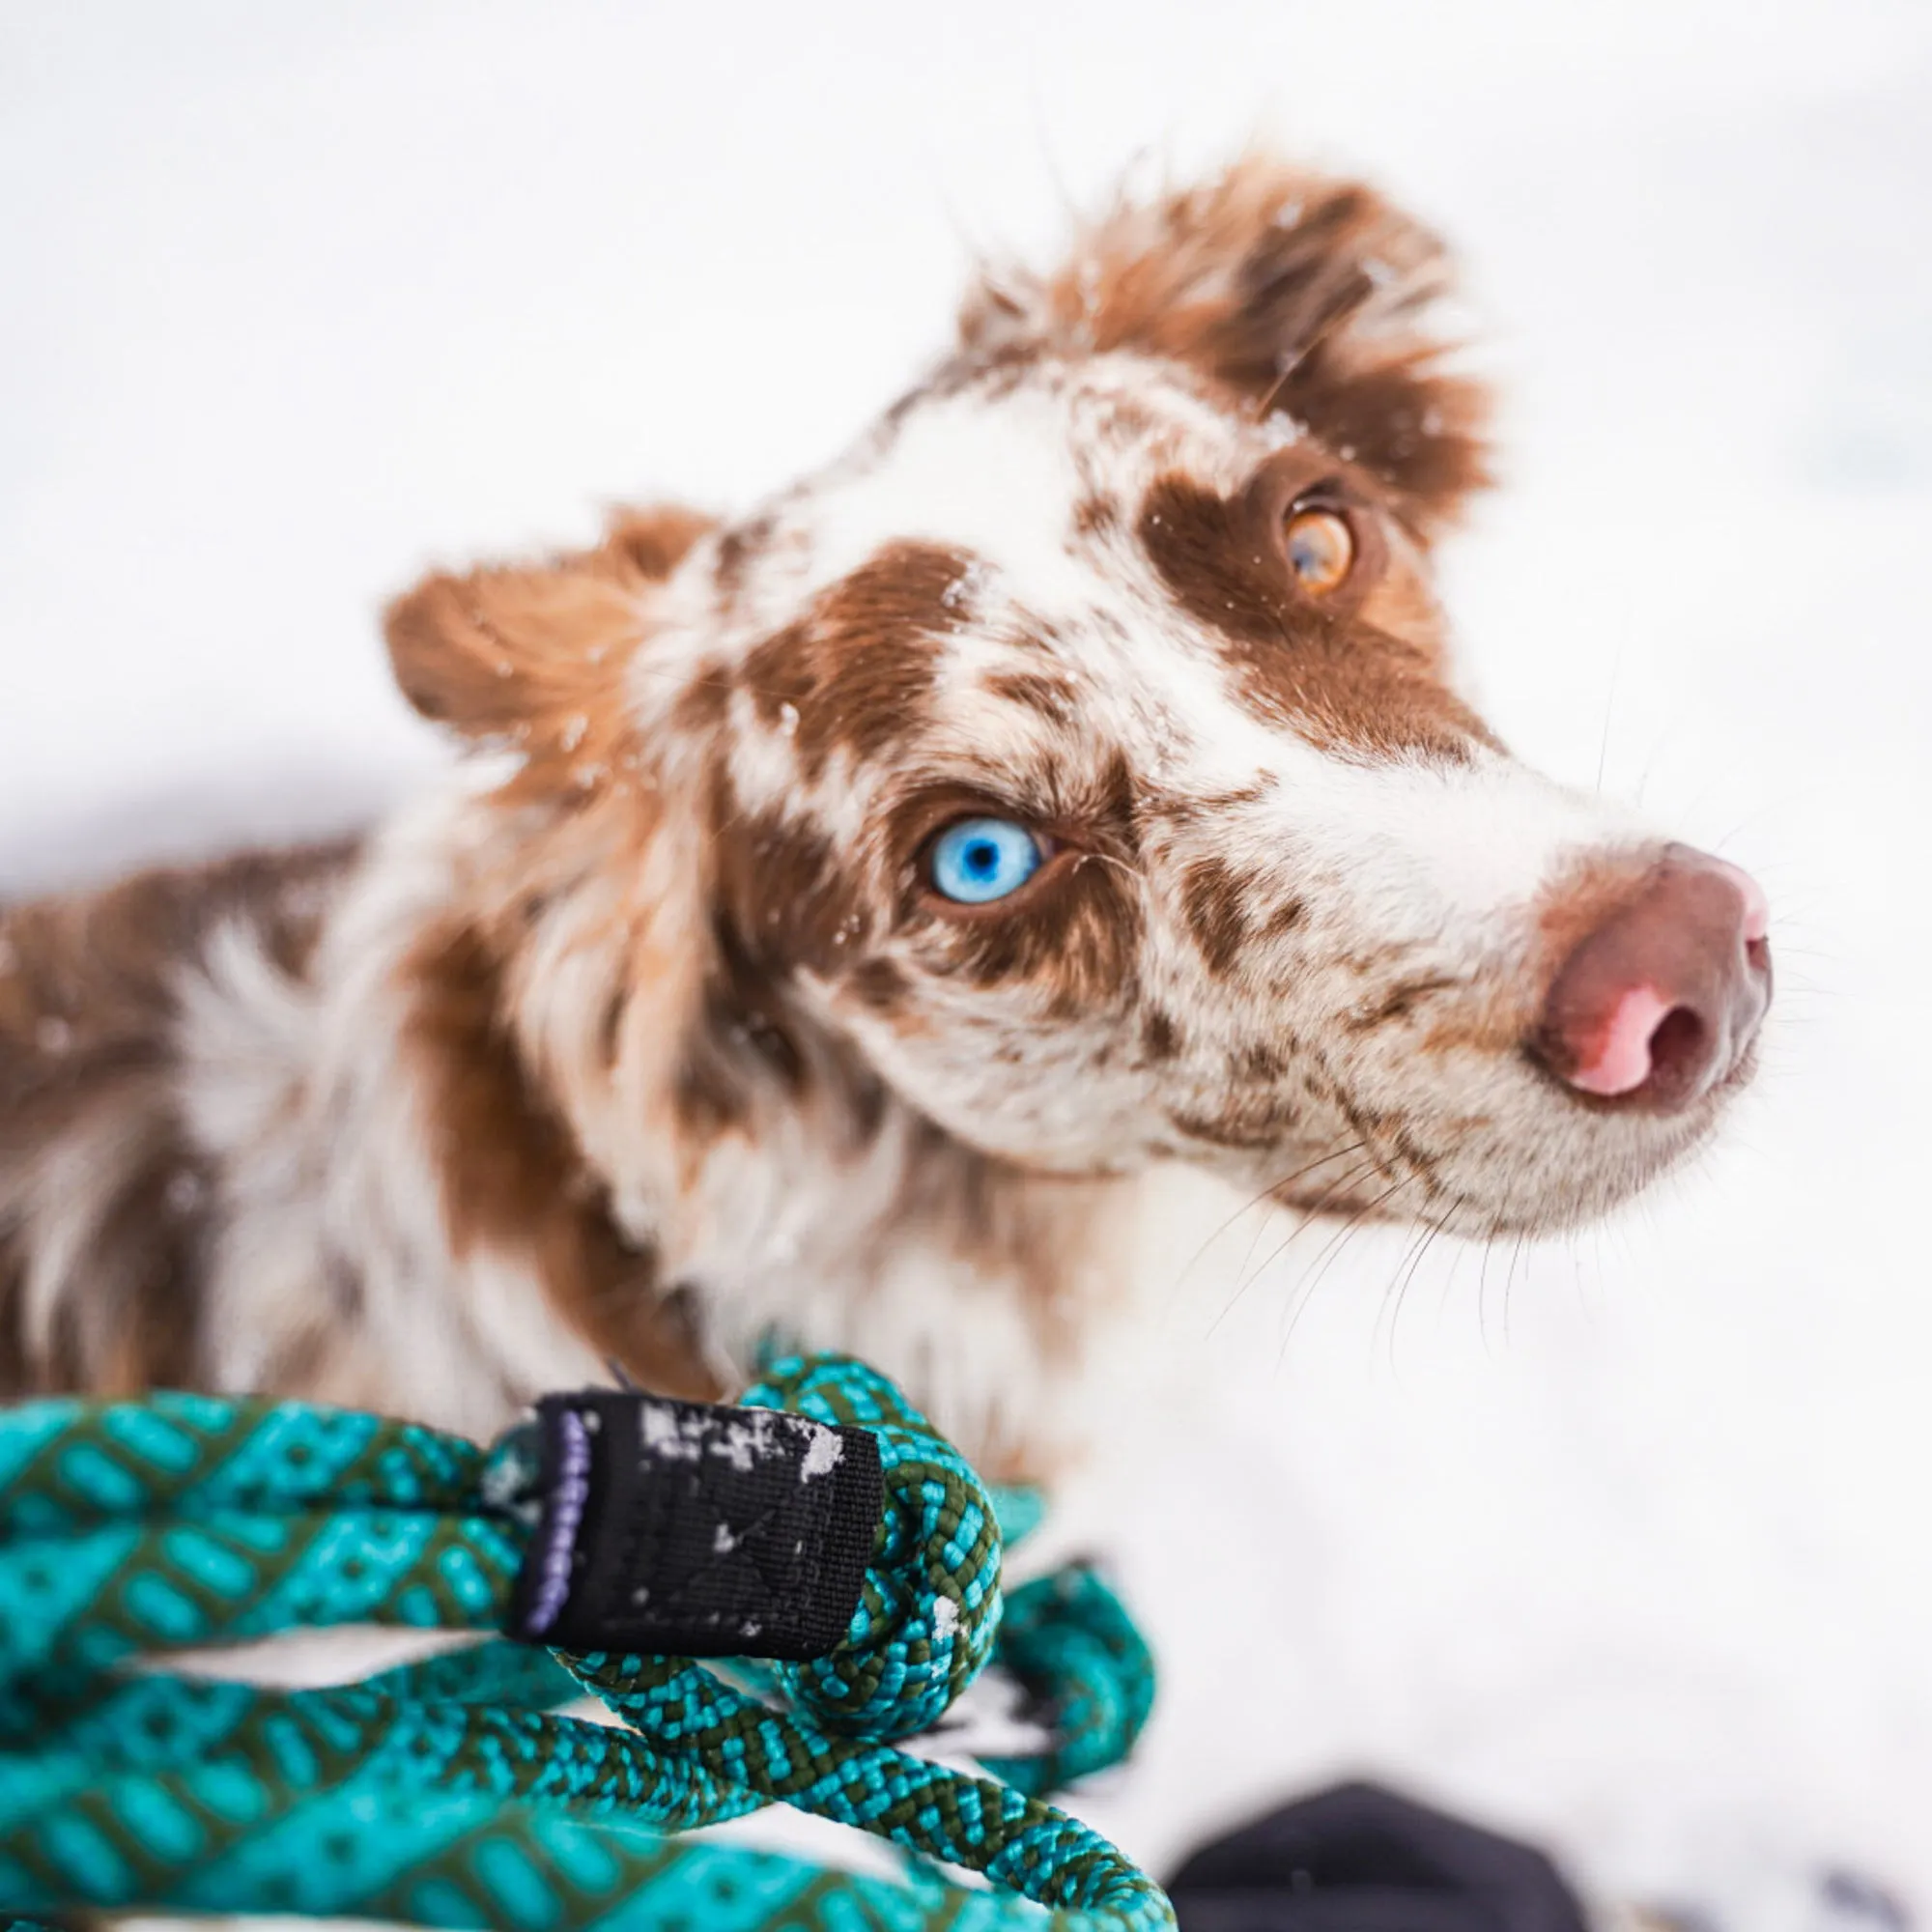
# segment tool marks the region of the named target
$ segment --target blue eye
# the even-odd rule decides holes
[[[963,820],[943,831],[930,848],[928,868],[933,888],[945,897],[963,904],[983,904],[1006,897],[1029,881],[1045,857],[1039,839],[1023,825],[1008,819],[981,817]]]

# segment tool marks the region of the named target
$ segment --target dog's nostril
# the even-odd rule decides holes
[[[1673,1092],[1692,1084],[1712,1052],[1709,1030],[1698,1014],[1687,1007],[1680,1006],[1670,1009],[1659,1022],[1648,1042],[1648,1080],[1660,1089]]]
[[[1765,900],[1755,883],[1733,867],[1682,847],[1670,847],[1637,893],[1579,940],[1550,985],[1529,1050],[1571,1087],[1600,1101],[1659,1112],[1674,1112],[1690,1104],[1733,1072],[1754,1038],[1770,998],[1771,969]]]

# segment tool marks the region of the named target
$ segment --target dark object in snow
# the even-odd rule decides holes
[[[1194,1853],[1168,1885],[1182,1932],[1586,1932],[1582,1909],[1549,1860],[1541,1853],[1426,1808],[1380,1788],[1358,1782],[1293,1804]]]
[[[1904,1905],[1887,1889],[1864,1875],[1841,1868],[1833,1868],[1819,1875],[1820,1897],[1833,1918],[1849,1925],[1862,1920],[1874,1932],[1912,1932],[1913,1918]]]

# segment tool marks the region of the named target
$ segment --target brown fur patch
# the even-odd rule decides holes
[[[799,969],[835,974],[861,956],[858,942],[865,928],[862,901],[829,843],[807,824],[773,811],[747,814],[739,807],[722,755],[715,759],[707,796],[707,833],[713,867],[712,965],[705,980],[703,1009],[679,1056],[673,1094],[674,1110],[685,1128],[700,1142],[749,1125],[758,1086],[797,1091],[806,1070],[785,1009],[784,981]]]
[[[1480,719],[1443,683],[1436,649],[1378,629],[1356,612],[1321,610],[1296,592],[1265,519],[1271,492],[1253,488],[1227,498],[1172,472],[1151,485],[1140,520],[1141,538],[1161,578],[1181,608],[1218,635],[1242,695],[1263,717],[1293,726],[1312,742],[1388,754],[1420,751],[1437,758],[1465,760],[1473,744],[1494,742]]]
[[[1084,496],[1074,508],[1073,527],[1079,537],[1089,541],[1102,541],[1115,535],[1125,522],[1120,505],[1114,498],[1094,495]]]
[[[1182,874],[1180,884],[1183,920],[1210,971],[1218,976],[1226,976],[1233,968],[1249,934],[1241,876],[1222,860],[1208,858],[1193,862]]]
[[[904,542],[888,545],[864,565],[825,591],[807,617],[779,631],[747,654],[744,679],[764,723],[793,739],[806,777],[817,780],[836,752],[860,760],[871,759],[899,740],[923,718],[936,676],[935,640],[955,629],[969,614],[961,592],[973,560],[962,553],[928,544]]]
[[[609,572],[617,582],[639,584],[654,582],[668,577],[698,540],[714,527],[715,519],[682,506],[661,505],[645,509],[620,508],[611,515],[603,546],[582,556],[586,569]]]
[[[0,1397],[67,1390],[119,1396],[160,1385],[193,1385],[204,1356],[202,1263],[212,1221],[213,1177],[179,1112],[176,1028],[180,979],[193,971],[214,930],[231,923],[245,930],[283,973],[299,980],[313,951],[327,897],[351,866],[357,846],[345,841],[287,852],[245,854],[202,867],[156,868],[92,895],[32,902],[0,914]],[[26,1285],[44,1212],[55,1212],[73,1249],[43,1348],[27,1333]],[[84,1164],[84,1183],[56,1209],[36,1177],[57,1160]]]
[[[1250,1042],[1239,1049],[1234,1060],[1235,1069],[1243,1080],[1264,1084],[1272,1084],[1290,1069],[1291,1060],[1289,1042],[1292,1036],[1280,1042],[1261,1041]]]
[[[1138,815],[1147,822],[1184,829],[1222,818],[1230,812],[1263,801],[1276,788],[1278,782],[1270,774],[1244,785],[1203,794],[1183,794],[1149,786],[1136,803]]]
[[[1144,1014],[1141,1037],[1143,1053],[1150,1062],[1163,1062],[1174,1058],[1179,1050],[1179,1033],[1173,1018],[1161,1009],[1151,1008]]]
[[[1434,994],[1457,989],[1463,982],[1443,975],[1428,975],[1400,984],[1379,995],[1367,1005],[1345,1016],[1343,1023],[1349,1031],[1359,1034],[1373,1031],[1391,1022],[1408,1017],[1420,1004]]]
[[[727,668],[716,660],[704,660],[680,692],[670,713],[673,729],[688,736],[708,738],[721,729],[728,717],[736,681]]]
[[[948,358],[927,379],[897,399],[887,413],[886,422],[895,429],[914,407],[929,400],[942,400],[967,392],[993,403],[1011,395],[1041,361],[1040,344],[1015,335],[991,344],[982,337],[967,339],[968,354]],[[1002,299],[1001,292],[988,287],[980,291],[995,307]],[[1007,320],[1017,323],[1022,311],[1015,304],[1008,311]]]
[[[663,1293],[654,1254],[629,1245],[612,1222],[605,1190],[582,1159],[562,1118],[532,1081],[509,1034],[502,1009],[501,967],[474,927],[460,921],[427,930],[405,966],[402,982],[410,1004],[402,1037],[418,1069],[451,1250],[460,1258],[485,1247],[525,1261],[561,1319],[646,1387],[671,1394],[715,1400],[722,1390],[700,1357],[685,1308]]]
[[[1070,355],[1125,350],[1183,362],[1229,392],[1249,412],[1281,409],[1378,476],[1406,520],[1425,537],[1454,518],[1467,494],[1489,481],[1482,434],[1488,400],[1480,385],[1440,369],[1444,345],[1420,332],[1415,318],[1450,285],[1446,261],[1435,238],[1360,185],[1332,181],[1253,155],[1215,180],[1148,206],[1121,205],[1079,240],[1070,262],[1053,279],[984,282],[970,297],[961,317],[961,338],[970,353],[1037,338]]]
[[[870,922],[855,883],[824,836],[803,821],[770,810],[746,815],[739,808],[721,762],[710,789],[709,826],[719,917],[748,963],[767,975],[802,968],[828,974],[852,961]]]
[[[1220,978],[1232,973],[1251,939],[1278,937],[1298,927],[1306,919],[1306,902],[1293,896],[1259,916],[1249,904],[1247,887],[1242,875],[1221,859],[1210,857],[1191,861],[1179,875],[1182,919],[1210,972]]]
[[[902,969],[890,958],[876,955],[862,962],[852,975],[849,982],[854,996],[873,1010],[890,1017],[903,1011],[911,984]]]
[[[770,540],[776,526],[776,517],[767,513],[724,530],[719,540],[714,567],[714,580],[724,602],[728,605],[736,596],[750,564]]]
[[[733,933],[720,925],[715,965],[705,982],[700,1015],[684,1038],[674,1073],[672,1105],[679,1122],[696,1143],[709,1142],[728,1131],[749,1129],[758,1087],[794,1097],[805,1083],[804,1061],[780,1009],[781,1004],[771,977],[748,959]]]
[[[1078,709],[1078,693],[1068,680],[1048,674],[1033,672],[999,672],[986,677],[985,688],[993,696],[1033,710],[1057,726],[1066,726],[1074,722]]]
[[[1168,1116],[1171,1125],[1189,1138],[1216,1146],[1244,1151],[1270,1151],[1280,1148],[1283,1122],[1273,1116],[1258,1121],[1246,1119],[1235,1109],[1221,1115],[1211,1116],[1172,1109]]]

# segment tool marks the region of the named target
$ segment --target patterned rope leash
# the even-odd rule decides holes
[[[554,1400],[490,1451],[428,1429],[314,1406],[164,1395],[124,1405],[42,1402],[0,1414],[0,1916],[92,1908],[349,1916],[438,1926],[661,1932],[1052,1927],[1058,1932],[1150,1932],[1174,1922],[1164,1895],[1111,1846],[1037,1794],[1123,1755],[1146,1718],[1152,1687],[1146,1647],[1098,1577],[1074,1569],[1002,1595],[995,1505],[967,1464],[880,1376],[843,1357],[781,1363],[731,1410],[605,1392]],[[351,1685],[291,1690],[128,1668],[141,1655],[316,1627],[369,1623],[501,1635]],[[1055,1717],[1053,1747],[972,1777],[893,1746],[932,1727],[994,1654]],[[680,1833],[777,1802],[855,1827],[991,1881],[980,1889],[911,1861],[899,1883]],[[557,1713],[588,1690],[617,1723]],[[775,1659],[714,1674],[694,1654]]]

